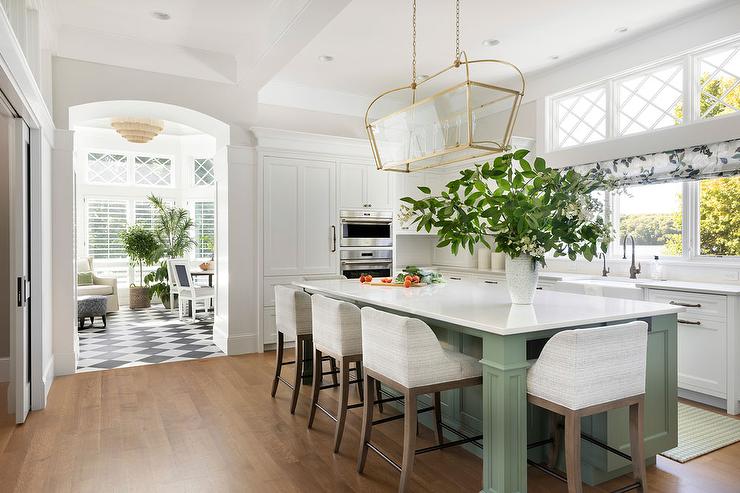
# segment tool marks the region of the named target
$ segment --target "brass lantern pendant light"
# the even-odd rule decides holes
[[[508,151],[513,128],[524,91],[524,77],[517,67],[506,61],[491,59],[468,60],[466,53],[460,50],[460,1],[456,0],[456,45],[454,61],[451,65],[426,78],[416,78],[416,0],[412,0],[412,79],[409,85],[387,91],[374,99],[366,111],[365,123],[373,154],[378,169],[387,171],[412,172],[480,158]],[[488,78],[494,78],[498,83],[487,83],[471,77],[471,73]],[[371,112],[380,113],[385,116],[371,118]]]

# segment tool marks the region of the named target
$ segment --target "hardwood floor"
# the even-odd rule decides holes
[[[281,384],[274,400],[270,398],[274,353],[269,353],[145,366],[57,377],[51,390],[47,410],[31,413],[26,424],[15,427],[10,416],[0,416],[0,490],[26,492],[232,491],[261,492],[368,492],[397,491],[398,473],[376,456],[370,453],[364,475],[354,473],[361,411],[350,410],[340,454],[332,454],[334,423],[321,413],[317,415],[312,431],[306,429],[310,388],[303,388],[295,415],[289,415],[289,389]],[[647,469],[650,492],[740,492],[740,443],[682,465],[659,456],[657,466]],[[416,457],[412,491],[442,492],[461,491],[477,492],[481,485],[481,460],[461,449],[455,448]],[[401,454],[400,421],[375,427],[373,433],[384,448]],[[565,484],[529,468],[529,491],[533,493],[566,492]],[[614,490],[628,481],[621,479],[597,489],[585,487],[583,491],[598,492]],[[418,447],[432,443],[433,432],[422,427]],[[332,394],[328,391],[320,393],[325,403]],[[6,385],[0,385],[0,395],[5,396]]]

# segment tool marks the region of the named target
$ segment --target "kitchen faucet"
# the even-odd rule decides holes
[[[630,238],[632,242],[632,250],[630,271],[630,279],[637,279],[637,274],[641,273],[641,264],[639,263],[635,267],[635,241],[633,235],[625,235],[623,242],[623,259],[626,259],[627,243],[627,239]]]
[[[605,253],[600,253],[598,257],[603,259],[603,262],[602,277],[607,277],[610,272],[610,268],[607,267],[607,258]]]

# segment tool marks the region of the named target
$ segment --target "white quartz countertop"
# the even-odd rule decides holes
[[[658,280],[649,280],[651,279],[641,280],[638,279],[635,283],[636,286],[643,288],[650,288],[701,293],[733,295],[740,295],[740,284],[731,284],[707,283],[688,281]]]
[[[537,291],[533,305],[511,305],[507,287],[470,281],[463,281],[410,288],[362,284],[357,280],[306,280],[293,283],[311,293],[319,293],[339,299],[344,299],[451,324],[501,335],[510,335],[558,328],[573,327],[596,323],[624,320],[683,312],[684,308],[672,305],[622,299],[582,295],[552,291]]]

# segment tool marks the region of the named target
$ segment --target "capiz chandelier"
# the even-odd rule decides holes
[[[466,53],[460,50],[460,1],[456,0],[456,39],[455,56],[453,64],[428,77],[417,78],[416,65],[416,0],[412,0],[412,77],[409,85],[386,91],[372,101],[366,112],[365,123],[373,154],[378,169],[387,171],[412,172],[478,158],[507,151],[526,83],[521,71],[509,62],[492,59],[468,60]],[[501,81],[495,84],[471,78],[471,73]],[[380,112],[381,116],[372,119],[372,112]]]
[[[112,120],[111,125],[118,134],[131,143],[146,143],[150,141],[164,130],[164,122],[160,120],[124,118],[120,118]]]

